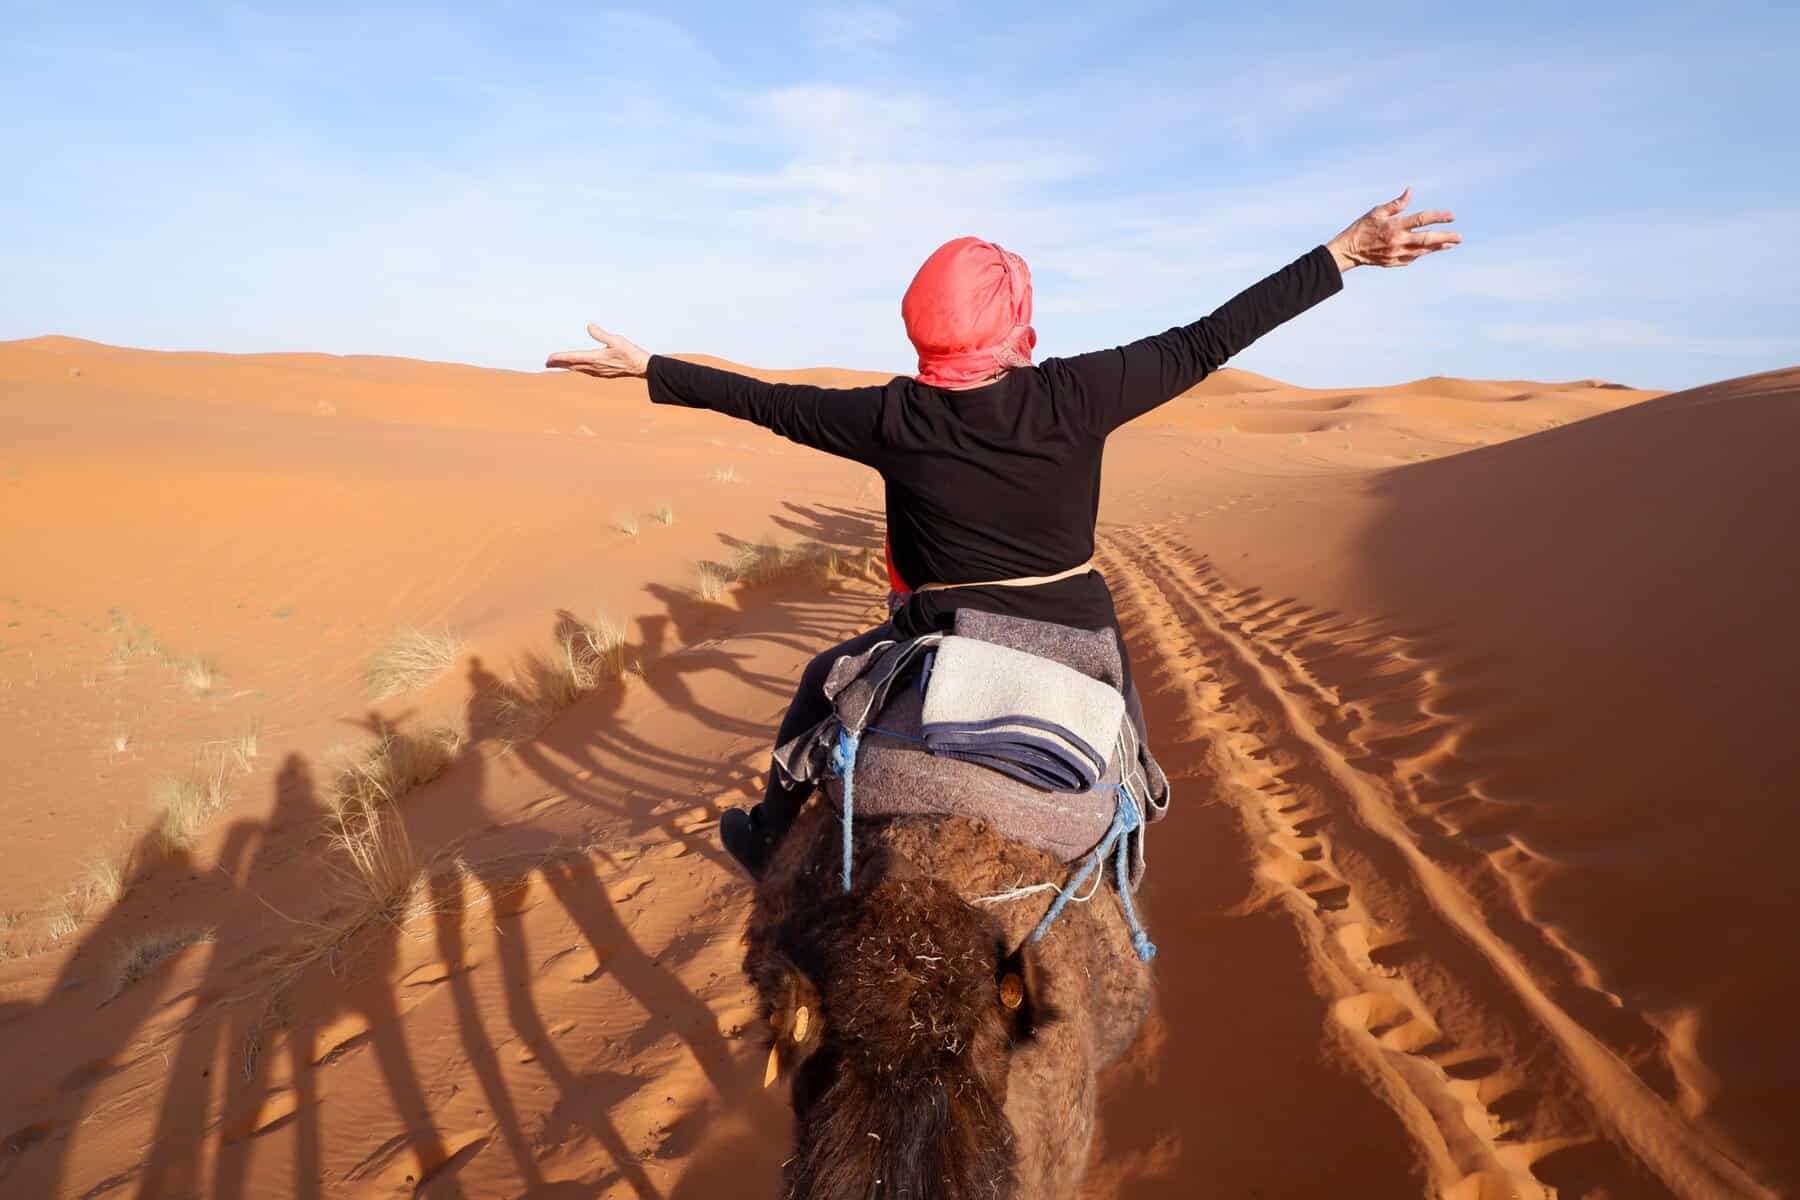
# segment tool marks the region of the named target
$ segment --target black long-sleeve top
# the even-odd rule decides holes
[[[754,422],[797,442],[874,467],[885,481],[888,531],[895,567],[909,586],[1047,576],[1081,564],[1093,555],[1105,439],[1113,430],[1189,389],[1261,336],[1341,289],[1340,273],[1327,247],[1320,246],[1242,292],[1205,318],[1128,345],[1011,370],[994,383],[966,390],[942,389],[899,376],[884,384],[844,389],[773,383],[662,356],[651,357],[647,377],[652,402],[709,409]],[[969,608],[1087,628],[1118,628],[1112,598],[1099,571],[1031,587],[972,587],[913,593],[894,617],[902,637],[949,629],[955,609]]]

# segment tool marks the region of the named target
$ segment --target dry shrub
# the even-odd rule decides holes
[[[770,538],[755,542],[740,543],[734,547],[733,561],[729,566],[710,561],[697,563],[697,593],[705,601],[719,601],[734,582],[756,587],[785,579],[811,577],[821,584],[828,584],[838,576],[874,577],[875,552],[869,548],[848,552],[820,541],[807,541],[786,549]]]
[[[453,761],[465,742],[461,733],[447,726],[438,726],[419,734],[389,731],[358,755],[349,760],[334,780],[327,799],[336,812],[369,810],[394,804],[403,794],[439,776]]]
[[[696,565],[697,591],[701,599],[709,602],[721,599],[734,578],[730,568],[711,561],[701,561]]]
[[[624,633],[602,614],[591,624],[582,624],[565,611],[558,615],[557,638],[564,670],[579,695],[622,677],[630,666],[628,649]]]
[[[133,881],[132,859],[129,852],[108,854],[102,853],[90,858],[83,871],[79,886],[79,896],[88,907],[117,903],[128,892]]]
[[[365,666],[365,679],[371,698],[378,700],[426,686],[454,664],[462,651],[462,643],[447,631],[430,632],[411,627],[400,630]]]
[[[671,506],[665,503],[657,507],[652,514],[653,518],[665,527],[672,525],[675,519],[675,513]]]
[[[424,870],[400,812],[387,805],[366,805],[359,802],[340,807],[328,819],[328,845],[340,857],[333,871],[340,885],[338,899],[350,901],[345,907],[363,923],[375,920],[397,921],[403,917]]]
[[[626,513],[617,515],[613,518],[612,526],[614,530],[635,539],[640,534],[640,524],[638,518],[635,514]]]
[[[127,988],[146,977],[159,965],[187,946],[215,940],[215,932],[210,929],[189,928],[151,933],[121,944],[109,968],[110,985],[107,1001],[115,999]]]
[[[770,582],[782,576],[788,568],[788,557],[781,546],[772,541],[765,540],[757,543],[744,543],[736,546],[733,574],[736,579],[747,584],[755,585]]]
[[[162,808],[156,828],[157,842],[166,853],[186,848],[211,817],[231,799],[232,760],[222,748],[210,747],[203,750],[185,774],[164,779],[156,788],[155,798]]]
[[[247,774],[254,770],[254,764],[259,755],[260,726],[253,726],[250,730],[234,739],[229,744],[228,748],[239,771]]]
[[[514,661],[512,685],[494,699],[499,724],[506,738],[517,740],[536,734],[556,715],[593,691],[622,679],[635,666],[623,631],[603,615],[586,624],[565,610],[558,612],[555,632],[556,650],[550,658],[529,653]]]
[[[115,661],[123,662],[137,656],[157,656],[162,652],[157,640],[148,628],[132,620],[119,610],[115,608],[109,610],[110,628],[116,638],[113,654]]]
[[[164,662],[176,671],[185,686],[195,694],[210,692],[223,678],[222,674],[212,662],[198,655],[165,656]]]
[[[326,821],[329,909],[322,920],[296,920],[302,932],[280,952],[270,984],[269,1013],[283,1009],[288,993],[315,965],[330,964],[335,970],[365,932],[383,925],[399,930],[435,910],[434,890],[425,886],[429,878],[428,864],[421,859],[397,808],[355,800],[337,806]]]
[[[200,655],[178,653],[165,647],[147,627],[131,619],[115,607],[109,611],[110,629],[116,639],[112,654],[115,661],[121,664],[140,656],[155,658],[177,673],[189,690],[197,694],[208,693],[222,681],[223,675],[214,663]]]
[[[52,913],[47,922],[46,933],[51,941],[59,941],[75,932],[81,926],[82,914],[72,905],[65,905]]]

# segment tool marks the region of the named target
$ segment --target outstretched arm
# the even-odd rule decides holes
[[[603,378],[645,377],[652,402],[708,409],[756,423],[798,443],[861,462],[870,462],[876,453],[882,388],[829,389],[802,385],[768,383],[752,377],[649,353],[621,336],[590,324],[587,331],[602,347],[594,350],[560,352],[549,356],[545,365]]]
[[[1242,292],[1201,320],[1115,349],[1063,360],[1063,366],[1070,372],[1089,427],[1101,436],[1188,390],[1263,335],[1341,290],[1343,273],[1357,265],[1404,266],[1423,256],[1459,243],[1461,235],[1422,228],[1455,219],[1443,210],[1402,215],[1410,196],[1410,187],[1394,200],[1370,210],[1334,238]]]

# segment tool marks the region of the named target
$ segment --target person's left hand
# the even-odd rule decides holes
[[[546,367],[565,369],[601,378],[640,377],[646,375],[650,354],[623,336],[605,330],[594,324],[588,324],[587,333],[602,346],[598,349],[556,352],[547,358]]]

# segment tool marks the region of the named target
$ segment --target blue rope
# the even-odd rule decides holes
[[[1158,950],[1148,937],[1136,913],[1129,887],[1130,835],[1141,826],[1141,815],[1128,787],[1122,784],[1117,787],[1117,799],[1114,818],[1104,838],[1079,869],[1061,888],[1051,906],[1026,941],[1033,943],[1040,941],[1063,910],[1109,856],[1114,856],[1117,884],[1134,950],[1142,962],[1149,962]]]
[[[1067,906],[1110,855],[1113,860],[1122,908],[1131,934],[1134,951],[1142,962],[1150,962],[1157,952],[1138,918],[1131,895],[1130,880],[1131,835],[1142,826],[1141,814],[1128,786],[1122,783],[1116,789],[1115,815],[1103,840],[1062,888],[1027,940],[1033,943],[1040,941]],[[830,760],[842,784],[841,818],[842,836],[842,888],[847,894],[852,888],[854,804],[854,772],[861,736],[841,727]],[[870,731],[901,738],[908,736],[872,726]]]
[[[1130,809],[1130,821],[1120,840],[1115,858],[1117,887],[1135,951],[1140,960],[1147,963],[1154,958],[1158,948],[1150,940],[1136,913],[1130,885],[1130,849],[1132,833],[1141,828],[1142,820],[1135,801],[1125,784],[1121,784],[1119,790],[1122,806]]]
[[[842,890],[847,893],[851,890],[853,821],[854,817],[854,769],[861,736],[841,727],[833,752],[832,764],[842,783]]]

